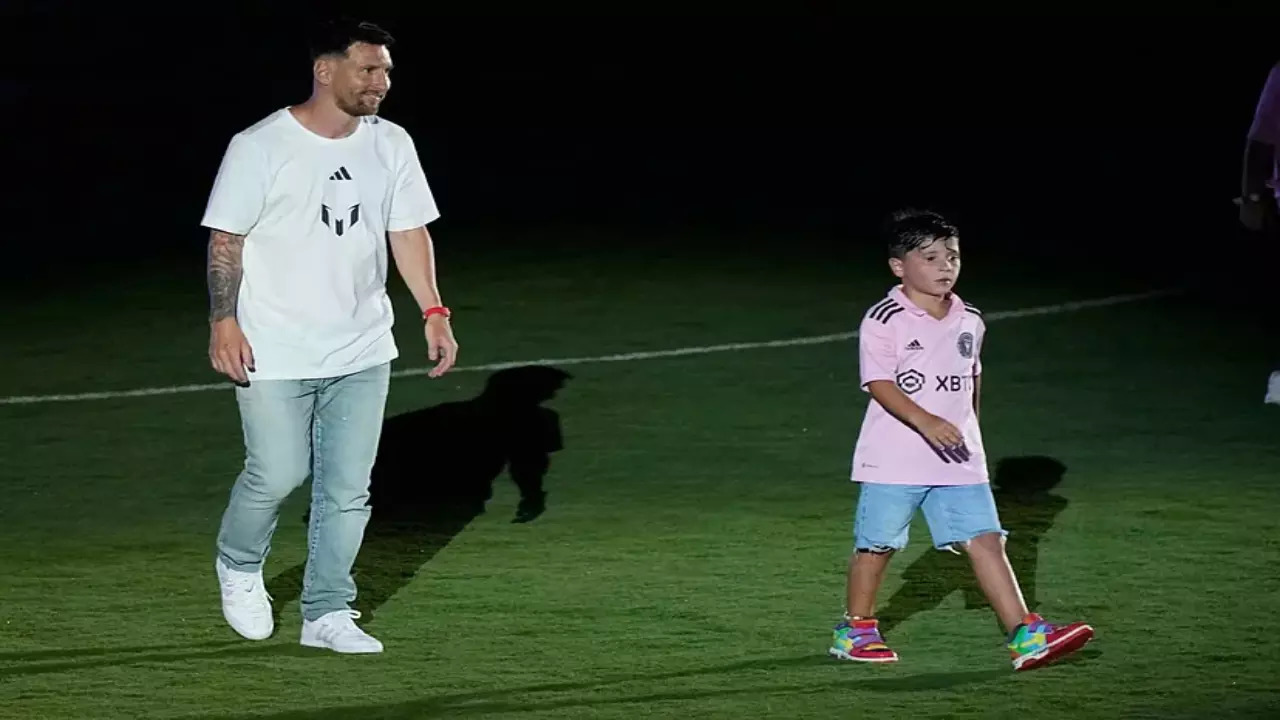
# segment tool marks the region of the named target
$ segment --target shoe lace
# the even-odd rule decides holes
[[[1040,633],[1049,634],[1055,631],[1055,626],[1049,622],[1044,620],[1039,620],[1029,625],[1028,630],[1033,633]]]
[[[884,644],[883,638],[878,627],[857,627],[849,623],[843,623],[838,631],[846,637],[857,642],[872,646]]]
[[[1014,630],[1010,637],[1010,644],[1018,644],[1026,638],[1038,634],[1049,635],[1055,631],[1056,627],[1044,619],[1040,619],[1020,626]]]
[[[248,573],[237,573],[233,572],[223,579],[222,585],[229,595],[231,600],[240,603],[257,605],[263,600],[271,601],[273,599],[256,574]]]
[[[353,621],[361,617],[360,611],[349,609],[342,611],[337,611],[326,616],[326,620],[318,630],[319,634],[329,639],[348,634],[365,635],[363,631]]]

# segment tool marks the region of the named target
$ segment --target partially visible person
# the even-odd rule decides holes
[[[1243,162],[1241,196],[1237,201],[1240,208],[1240,221],[1245,228],[1263,237],[1272,247],[1280,237],[1280,61],[1271,70],[1261,92],[1247,136]],[[1280,357],[1273,358],[1272,371],[1269,377],[1264,403],[1280,405]],[[1277,327],[1277,331],[1269,334],[1273,342],[1280,333],[1280,312],[1272,309],[1267,316]]]

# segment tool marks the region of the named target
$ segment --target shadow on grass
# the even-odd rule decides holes
[[[281,657],[321,656],[323,651],[303,647],[295,642],[257,642],[231,640],[227,641],[213,641],[183,645],[164,645],[110,648],[85,648],[6,653],[0,653],[0,678],[71,672],[106,667],[175,663],[182,663],[196,660],[274,656]]]
[[[158,653],[172,651],[192,651],[202,649],[219,649],[234,646],[243,645],[244,641],[230,639],[183,644],[168,644],[145,646],[113,647],[108,646],[75,648],[59,648],[25,651],[0,652],[0,665],[13,663],[36,662],[51,660],[70,660],[84,658],[147,653]]]
[[[811,655],[743,661],[726,665],[647,675],[621,675],[583,682],[552,683],[521,687],[498,687],[488,690],[437,695],[404,702],[379,705],[356,705],[288,711],[267,715],[215,715],[181,716],[194,720],[335,720],[341,718],[360,718],[364,720],[407,720],[444,714],[451,717],[497,713],[550,711],[573,708],[713,699],[719,697],[747,697],[777,695],[805,695],[844,689],[891,693],[939,690],[987,682],[1011,676],[1010,669],[977,670],[895,677],[874,677],[881,668],[849,665],[839,678],[799,684],[759,684],[754,679],[740,687],[632,693],[618,692],[616,686],[638,683],[656,684],[674,680],[755,670],[778,670],[794,667],[834,666],[841,663],[823,655]],[[537,698],[532,696],[545,693],[580,693],[586,696]]]
[[[1000,520],[1009,534],[1006,553],[1021,587],[1027,606],[1034,612],[1040,603],[1037,588],[1039,549],[1042,540],[1068,505],[1066,498],[1052,492],[1062,481],[1067,468],[1061,461],[1044,455],[1003,458],[997,465],[991,484]],[[937,608],[952,592],[961,591],[966,609],[988,608],[989,604],[977,582],[968,559],[948,552],[927,551],[903,570],[901,587],[885,604],[879,614],[881,631],[886,634],[916,614]]]
[[[414,579],[419,570],[485,511],[493,495],[493,485],[505,471],[520,492],[520,503],[511,523],[530,523],[545,513],[547,496],[543,483],[551,464],[551,455],[563,449],[560,414],[543,404],[552,400],[572,376],[568,372],[549,366],[530,365],[503,369],[490,375],[482,392],[472,399],[441,404],[394,416],[385,421],[371,478],[371,515],[352,574],[359,591],[353,607],[362,612],[365,624],[373,621],[379,608]],[[307,567],[306,561],[282,571],[267,583],[278,624],[282,607],[300,599]]]

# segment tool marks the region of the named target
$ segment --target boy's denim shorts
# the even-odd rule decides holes
[[[854,522],[855,549],[882,552],[906,548],[909,528],[917,508],[922,509],[936,549],[957,552],[955,545],[965,543],[980,535],[998,532],[1002,537],[1007,535],[1000,522],[989,483],[947,486],[904,485],[873,483],[859,483],[860,487]]]

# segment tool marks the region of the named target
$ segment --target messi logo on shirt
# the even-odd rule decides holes
[[[347,182],[353,178],[345,167],[341,167],[329,177],[330,182],[326,184],[325,199],[321,206],[320,221],[340,237],[360,221],[360,202],[350,202],[357,198],[357,191]]]
[[[321,221],[326,225],[338,236],[342,236],[347,229],[356,225],[359,220],[359,214],[360,206],[358,202],[357,204],[351,206],[344,217],[335,217],[328,205],[322,204],[321,211]]]

